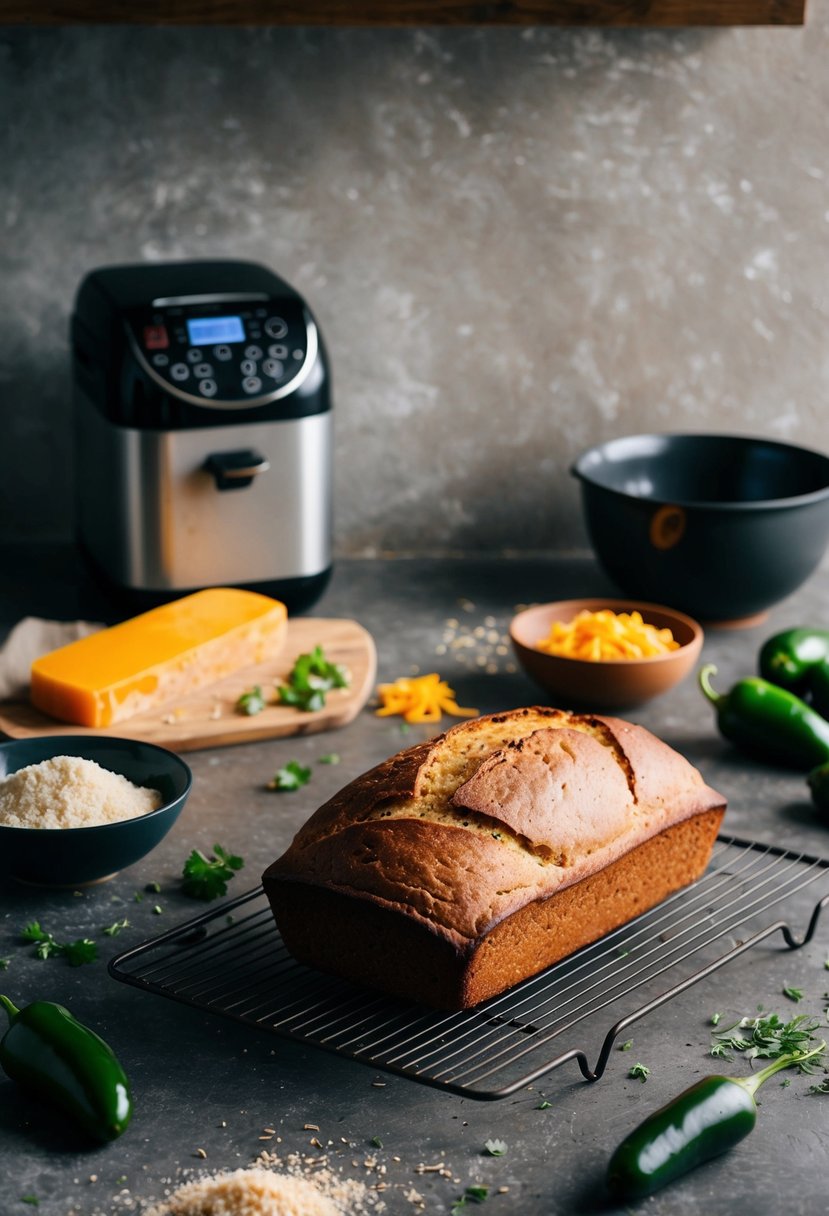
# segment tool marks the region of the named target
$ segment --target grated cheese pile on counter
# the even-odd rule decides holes
[[[458,717],[474,717],[478,715],[478,709],[463,708],[456,704],[454,690],[436,673],[415,677],[400,677],[393,683],[378,685],[378,694],[381,704],[375,712],[377,716],[401,715],[407,723],[439,722],[443,712]]]
[[[341,1216],[352,1211],[348,1184],[340,1183],[342,1203],[338,1201],[336,1188],[328,1194],[311,1180],[279,1173],[263,1167],[253,1167],[215,1175],[185,1183],[160,1204],[151,1208],[144,1216]]]
[[[0,780],[0,826],[49,829],[94,826],[138,817],[160,807],[164,801],[158,791],[136,786],[122,775],[109,771],[91,760],[68,756],[58,756],[23,768]]]

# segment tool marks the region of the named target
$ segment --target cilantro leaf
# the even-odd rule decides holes
[[[503,1140],[497,1139],[490,1139],[485,1141],[483,1151],[484,1155],[496,1157],[500,1157],[506,1154],[508,1146]]]
[[[307,712],[314,712],[323,708],[325,704],[324,690],[307,688],[308,689],[296,689],[289,686],[280,685],[277,690],[280,702]]]
[[[784,996],[796,1003],[800,1002],[804,996],[803,990],[799,988],[791,986],[785,986],[782,990]]]
[[[465,1208],[469,1203],[480,1204],[487,1199],[489,1191],[489,1187],[478,1185],[474,1185],[466,1188],[463,1195],[453,1203],[451,1210],[453,1214]]]
[[[81,938],[71,943],[67,943],[60,948],[68,963],[74,967],[94,962],[98,956],[98,949],[96,943],[88,938]]]
[[[237,712],[251,716],[258,714],[264,710],[266,706],[266,702],[260,685],[256,685],[253,689],[241,694],[236,703],[235,707]]]
[[[24,941],[40,942],[50,940],[54,941],[52,935],[43,930],[38,921],[34,921],[27,924],[22,931],[21,935]]]
[[[339,765],[341,758],[338,753],[330,753],[319,757],[319,763],[329,765]]]
[[[302,654],[297,658],[289,675],[287,683],[277,686],[277,693],[280,702],[307,712],[313,712],[324,708],[326,693],[332,689],[349,687],[350,675],[343,665],[331,662],[327,659],[321,646],[317,645],[311,652]]]
[[[373,1136],[370,1141],[371,1145],[378,1148],[383,1148],[383,1143],[379,1136]]]
[[[628,1073],[628,1078],[639,1078],[644,1084],[651,1072],[650,1068],[641,1063],[637,1062],[630,1069]]]
[[[213,856],[208,858],[199,850],[194,849],[184,864],[182,872],[182,892],[192,898],[208,901],[227,894],[227,883],[245,863],[241,857],[230,854],[219,845],[215,843]]]
[[[129,927],[129,921],[126,917],[104,928],[101,931],[106,935],[111,937],[116,935],[123,929]]]
[[[308,783],[311,777],[311,768],[302,766],[298,761],[289,761],[286,765],[279,769],[266,788],[280,792],[295,791]]]
[[[619,1046],[618,1051],[627,1051],[631,1049],[633,1045],[633,1040],[629,1039],[624,1042]]]
[[[552,1108],[552,1103],[546,1100],[547,1099],[542,1099],[537,1105],[534,1109],[540,1110],[544,1110]]]

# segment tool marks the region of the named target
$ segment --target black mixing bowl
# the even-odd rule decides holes
[[[818,566],[829,540],[829,457],[814,451],[762,438],[700,434],[651,434],[619,438],[585,451],[570,470],[580,480],[587,529],[599,560],[612,579],[629,595],[670,605],[707,621],[733,621],[761,613],[796,589]]]
[[[0,778],[61,754],[90,760],[138,785],[158,790],[164,801],[160,808],[134,818],[93,826],[70,828],[32,828],[0,826],[0,888],[8,875],[21,881],[47,886],[75,887],[105,879],[143,858],[166,836],[178,818],[191,789],[192,777],[188,764],[167,749],[145,742],[89,733],[85,736],[55,735],[0,742]]]

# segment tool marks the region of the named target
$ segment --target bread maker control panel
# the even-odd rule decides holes
[[[131,347],[146,372],[168,392],[189,403],[215,408],[244,408],[276,401],[297,389],[316,360],[318,343],[315,324],[299,300],[225,296],[219,297],[179,297],[155,300],[147,307],[133,310],[126,322]]]

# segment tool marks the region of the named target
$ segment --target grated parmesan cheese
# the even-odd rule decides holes
[[[144,1216],[342,1216],[347,1210],[326,1194],[310,1180],[278,1173],[265,1167],[238,1170],[192,1181],[183,1185],[159,1205],[150,1209]]]
[[[63,755],[22,768],[0,780],[0,826],[49,829],[94,826],[135,818],[161,807],[163,799],[159,791],[138,787],[120,774],[109,771],[91,760]]]

